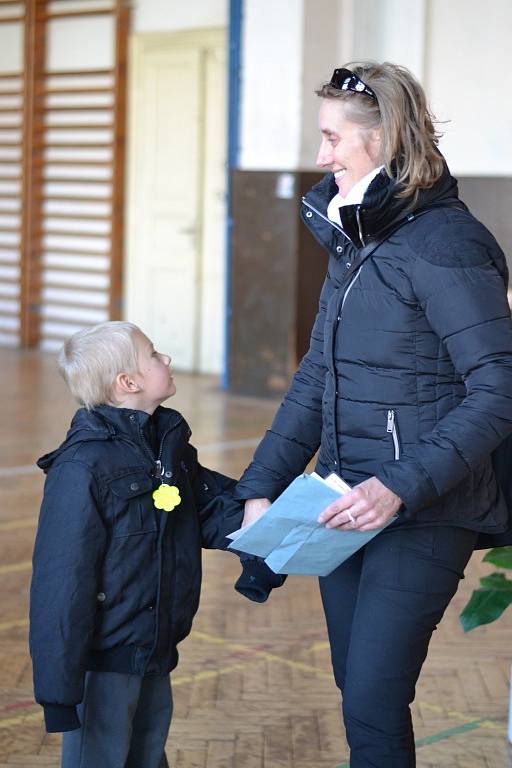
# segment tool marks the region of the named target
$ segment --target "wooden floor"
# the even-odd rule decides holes
[[[240,569],[237,560],[227,553],[205,553],[205,577],[201,607],[191,636],[182,644],[180,665],[173,675],[175,710],[167,751],[172,768],[340,768],[348,765],[348,751],[340,721],[338,693],[331,676],[328,643],[315,579],[294,577],[264,605],[249,603],[234,592],[232,585]],[[2,588],[0,627],[0,766],[58,766],[59,736],[44,733],[40,708],[32,700],[30,659],[27,650],[27,611],[31,553],[43,478],[33,467],[36,457],[58,445],[75,407],[55,372],[54,358],[38,353],[0,350],[3,430],[0,445],[0,571]],[[493,625],[464,636],[458,624],[458,614],[481,573],[489,571],[475,555],[464,581],[431,645],[414,706],[419,768],[502,768],[512,765],[506,739],[509,665],[512,659],[512,610]],[[248,464],[255,444],[273,415],[275,403],[229,396],[220,392],[214,379],[177,375],[178,394],[171,403],[186,414],[204,463],[236,476]]]

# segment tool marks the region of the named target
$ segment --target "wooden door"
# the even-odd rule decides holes
[[[175,367],[183,370],[220,371],[223,307],[223,245],[225,162],[223,34],[217,33],[188,33],[165,35],[141,35],[133,41],[132,56],[129,185],[129,192],[126,292],[126,318],[140,325],[160,349],[171,353]]]

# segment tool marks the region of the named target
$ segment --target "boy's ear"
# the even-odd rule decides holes
[[[136,393],[141,391],[141,387],[134,381],[133,377],[126,373],[119,373],[116,378],[116,384],[120,391],[125,393],[130,394]]]

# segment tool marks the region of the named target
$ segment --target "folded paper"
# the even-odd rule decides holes
[[[325,481],[317,475],[304,474],[296,478],[271,506],[256,522],[231,534],[229,538],[234,539],[228,548],[262,557],[270,568],[276,573],[326,576],[380,532],[382,528],[366,532],[329,529],[316,521],[320,512],[351,488],[343,481],[333,475]]]

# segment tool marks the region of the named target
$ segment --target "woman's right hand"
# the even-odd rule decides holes
[[[243,520],[242,527],[247,526],[259,519],[267,510],[271,505],[270,499],[262,498],[260,499],[250,499],[245,502],[244,518]]]

